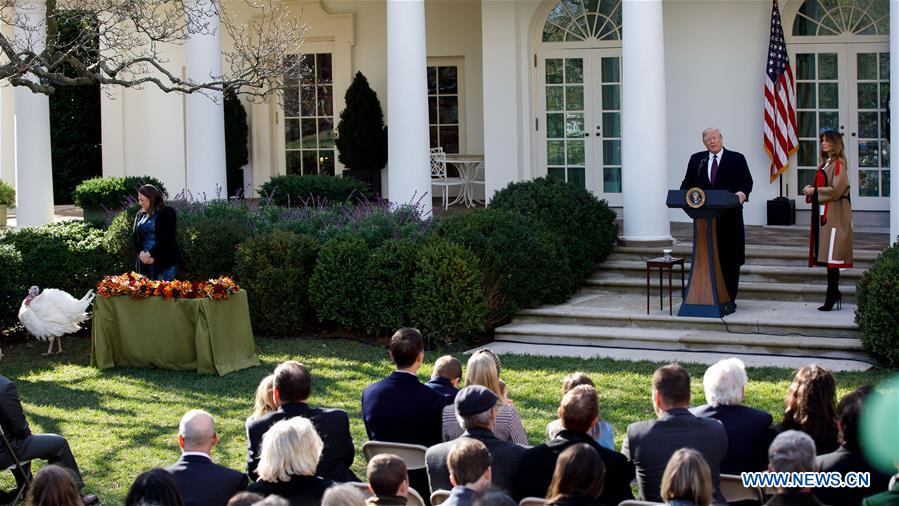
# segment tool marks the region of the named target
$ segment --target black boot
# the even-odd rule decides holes
[[[827,290],[825,302],[823,306],[818,307],[818,311],[831,311],[836,303],[838,309],[841,309],[841,294],[839,290],[839,268],[827,268]]]

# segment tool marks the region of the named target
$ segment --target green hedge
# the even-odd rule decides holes
[[[227,201],[213,201],[203,204],[194,204],[178,209],[177,224],[177,241],[183,257],[183,264],[179,278],[194,280],[204,280],[221,276],[233,276],[235,272],[236,252],[238,245],[250,238],[253,233],[253,223],[246,207],[241,204],[234,205]]]
[[[360,316],[363,329],[367,332],[380,336],[392,334],[395,330],[409,324],[412,307],[412,289],[414,277],[417,270],[420,242],[412,239],[405,238],[385,241],[371,252],[365,274],[361,285],[365,292]]]
[[[0,329],[12,326],[16,323],[18,310],[22,300],[27,294],[27,286],[22,274],[23,261],[21,253],[11,244],[0,244],[0,292]]]
[[[262,233],[238,246],[236,256],[236,268],[241,286],[247,290],[252,323],[255,332],[260,334],[277,335],[299,335],[311,315],[308,299],[308,284],[317,258],[318,244],[313,237],[277,230]]]
[[[364,200],[372,197],[369,186],[355,179],[322,175],[286,175],[274,177],[259,187],[258,192],[263,196],[270,199],[274,204],[281,206],[294,206],[317,205],[323,202],[328,203],[355,202],[360,199]]]
[[[14,206],[15,202],[15,189],[10,185],[4,181],[0,180],[0,205]]]
[[[615,214],[605,200],[598,200],[588,191],[551,178],[540,178],[530,181],[512,183],[495,194],[489,208],[511,210],[537,219],[560,237],[564,248],[568,253],[572,273],[580,280],[593,273],[596,268],[609,254],[617,239],[618,231]]]
[[[158,179],[148,176],[130,177],[101,177],[85,180],[75,188],[73,196],[75,204],[84,209],[102,209],[117,210],[122,208],[132,199],[136,199],[137,190],[144,184],[151,184],[155,186],[166,196],[166,189]]]
[[[439,236],[463,245],[472,251],[479,260],[484,279],[484,293],[490,308],[487,319],[487,327],[492,328],[510,319],[512,315],[521,309],[548,303],[562,303],[573,293],[575,282],[569,266],[569,260],[559,237],[536,220],[508,210],[495,208],[480,210],[454,216],[442,221],[436,230]]]
[[[858,304],[855,318],[862,332],[862,342],[866,350],[883,365],[895,368],[899,367],[899,304],[899,239],[881,254],[870,269],[865,272],[858,284],[856,294]]]
[[[336,323],[345,328],[361,328],[361,314],[364,301],[364,292],[361,282],[365,276],[370,249],[362,238],[350,237],[331,239],[322,245],[309,285],[309,299],[320,321]]]

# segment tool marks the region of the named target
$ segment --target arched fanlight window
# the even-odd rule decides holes
[[[557,42],[594,40],[621,40],[621,0],[562,0],[551,10],[544,25],[542,37],[542,42]]]
[[[889,34],[889,0],[806,0],[799,10],[794,21],[792,33],[795,36],[832,36],[845,34],[864,35],[884,35]]]

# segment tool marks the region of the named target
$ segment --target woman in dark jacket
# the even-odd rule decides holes
[[[584,443],[579,443],[569,447],[562,452],[557,461],[553,477],[547,495],[547,503],[556,506],[602,506],[599,500],[603,487],[604,482],[605,466],[598,453],[595,449]]]
[[[816,364],[811,364],[798,369],[786,395],[783,421],[774,428],[779,433],[788,430],[799,430],[811,436],[815,443],[817,455],[821,455],[835,451],[839,448],[836,408],[836,389],[835,380],[829,371]]]
[[[176,228],[177,214],[174,209],[165,205],[162,194],[154,185],[143,185],[138,190],[138,200],[142,209],[136,215],[133,227],[132,238],[135,249],[138,253],[136,261],[136,271],[152,279],[170,281],[174,279],[181,259],[181,255],[176,240]]]

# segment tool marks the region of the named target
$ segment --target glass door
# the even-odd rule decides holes
[[[885,211],[889,209],[890,184],[888,128],[889,80],[889,46],[882,44],[848,44],[850,102],[849,135],[844,138],[847,150],[852,156],[850,163],[852,191],[853,209]]]

